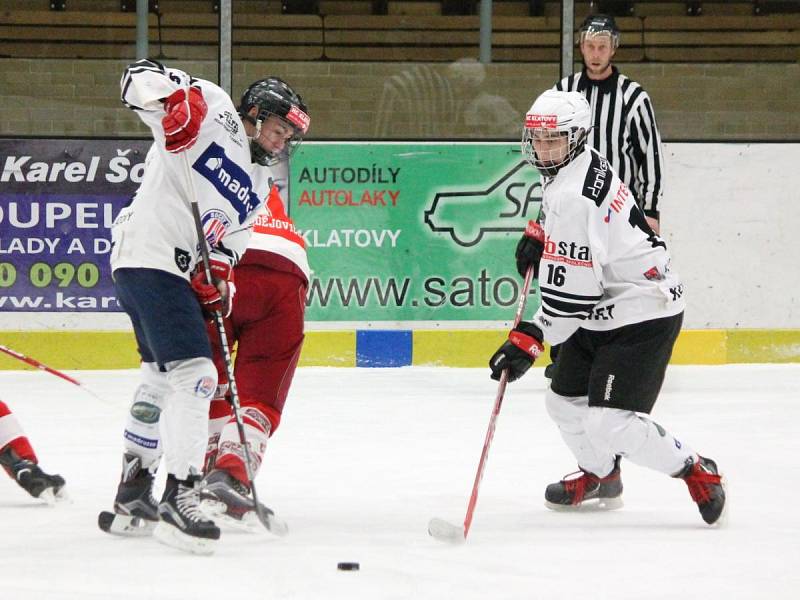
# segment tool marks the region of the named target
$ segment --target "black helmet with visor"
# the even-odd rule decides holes
[[[301,97],[284,81],[276,77],[269,77],[254,82],[243,93],[238,111],[242,119],[248,121],[256,127],[256,134],[250,140],[251,157],[253,162],[267,166],[287,159],[300,144],[310,125],[310,119],[307,108]],[[279,153],[272,153],[261,146],[257,141],[261,132],[261,126],[271,116],[275,116],[284,122],[293,132],[291,137]],[[250,113],[254,106],[258,111],[254,117]]]
[[[587,37],[592,37],[606,35],[610,37],[612,49],[616,49],[619,45],[620,39],[620,31],[613,16],[600,14],[588,15],[580,27],[579,34],[579,43],[582,44]]]

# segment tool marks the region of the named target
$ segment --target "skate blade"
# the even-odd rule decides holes
[[[49,506],[56,506],[56,497],[52,489],[53,488],[47,488],[41,492],[37,498],[45,503]]]
[[[210,520],[229,529],[251,533],[260,533],[266,529],[268,532],[279,537],[285,537],[288,533],[288,524],[271,513],[266,515],[268,527],[264,527],[255,511],[249,511],[243,515],[241,519],[237,519],[227,514],[227,507],[223,502],[210,499],[203,499],[200,505],[201,510]]]
[[[109,534],[127,537],[144,537],[152,535],[157,522],[133,516],[117,514],[107,511],[101,511],[98,516],[98,525],[101,530]]]
[[[603,512],[620,509],[625,505],[621,497],[615,498],[593,499],[587,500],[578,505],[566,505],[551,503],[545,499],[545,506],[549,509],[558,512]]]
[[[246,518],[250,513],[245,514],[241,519],[237,519],[231,516],[226,513],[227,507],[223,502],[207,499],[203,499],[200,504],[200,510],[207,518],[213,521],[218,525],[223,526],[228,529],[253,533],[257,533],[258,520],[255,514],[253,520]]]
[[[218,540],[214,540],[206,538],[199,538],[185,534],[175,527],[168,524],[160,520],[153,531],[153,535],[160,543],[188,553],[199,555],[209,555],[213,554]]]
[[[50,487],[43,490],[36,498],[41,500],[49,506],[54,506],[61,503],[71,503],[71,500],[63,487],[58,490],[58,492],[54,492]]]

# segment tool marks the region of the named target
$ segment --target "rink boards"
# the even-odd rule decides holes
[[[483,367],[506,336],[505,330],[450,330],[358,329],[347,331],[307,331],[300,366],[363,367],[439,366],[454,367]],[[57,369],[106,369],[135,368],[138,362],[133,334],[123,331],[3,331],[0,343]],[[710,365],[732,363],[785,363],[800,362],[800,330],[727,329],[723,330],[685,330],[680,335],[671,360],[673,364]],[[0,354],[0,369],[28,368],[19,361]],[[544,366],[550,362],[546,352],[536,366]]]

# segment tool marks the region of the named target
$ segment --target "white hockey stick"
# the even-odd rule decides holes
[[[439,518],[434,518],[429,521],[428,532],[434,538],[440,541],[456,544],[465,542],[470,529],[478,496],[479,489],[483,476],[491,443],[495,432],[496,424],[502,404],[508,380],[508,371],[506,368],[501,375],[493,409],[486,434],[483,448],[473,485],[472,491],[463,525],[456,525]],[[519,298],[513,328],[517,327],[521,320],[527,300],[528,292],[533,276],[533,266],[531,265],[527,271]]]

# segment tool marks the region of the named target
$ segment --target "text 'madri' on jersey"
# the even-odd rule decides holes
[[[545,245],[539,271],[539,278],[542,303],[533,320],[542,329],[548,342],[555,344],[563,342],[579,327],[592,330],[608,330],[639,322],[675,315],[684,310],[683,286],[670,265],[671,259],[664,241],[652,232],[629,190],[601,155],[589,147],[545,184],[543,201]]]
[[[179,70],[167,68],[153,61],[141,60],[126,68],[121,81],[122,102],[135,111],[152,132],[154,142],[146,158],[143,180],[129,205],[122,209],[112,227],[111,270],[125,267],[161,269],[185,278],[199,259],[199,246],[191,210],[191,188],[187,183],[187,158],[206,237],[212,246],[223,244],[236,260],[244,253],[258,208],[268,197],[273,178],[269,168],[253,165],[244,128],[229,96],[214,83],[194,78]],[[200,89],[209,109],[193,147],[178,154],[167,153],[161,121],[165,114],[161,100],[189,84]]]

